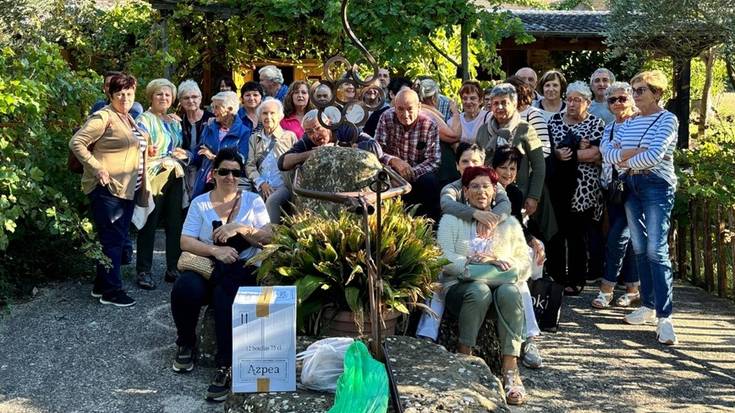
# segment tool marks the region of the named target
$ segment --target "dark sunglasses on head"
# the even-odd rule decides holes
[[[234,169],[218,168],[216,173],[220,176],[226,176],[230,174],[234,175],[233,176],[233,177],[238,178],[242,176],[242,171],[239,169]]]
[[[616,97],[611,97],[607,98],[607,101],[609,105],[615,104],[618,100],[620,103],[624,103],[627,102],[628,98],[627,96],[623,95]]]

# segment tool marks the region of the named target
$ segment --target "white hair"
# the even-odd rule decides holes
[[[309,123],[317,122],[319,110],[317,109],[313,109],[304,114],[301,124],[303,128],[303,126]],[[330,120],[326,113],[322,112],[322,116],[321,118],[323,123],[327,124],[331,124]]]
[[[237,112],[239,108],[239,99],[236,92],[228,91],[224,91],[218,93],[211,98],[212,102],[219,101],[227,108],[233,113]]]
[[[265,79],[270,80],[277,83],[282,84],[284,83],[283,75],[280,69],[273,65],[268,65],[263,67],[258,71],[260,79]]]
[[[576,81],[571,83],[567,86],[566,93],[567,97],[572,93],[578,93],[582,95],[587,101],[592,101],[592,93],[588,85],[581,81]]]
[[[632,97],[632,88],[630,84],[626,82],[619,81],[611,83],[609,87],[605,91],[605,97],[609,97],[616,91],[620,90],[630,97]]]
[[[284,114],[284,110],[282,102],[280,100],[270,97],[268,97],[261,101],[260,105],[256,109],[256,116],[259,120],[263,109],[266,104],[272,103],[276,105],[277,109],[276,110],[283,118]]]
[[[517,92],[515,88],[512,84],[508,83],[501,83],[491,88],[490,95],[491,99],[495,97],[502,96],[508,96],[512,102],[517,103]]]
[[[590,86],[593,82],[593,81],[598,73],[603,73],[607,74],[610,82],[611,83],[615,82],[615,77],[613,73],[608,69],[604,68],[597,68],[590,77]]]
[[[193,79],[189,79],[182,82],[178,87],[178,91],[177,98],[181,100],[181,96],[187,93],[195,92],[199,94],[201,98],[202,93],[197,83]]]

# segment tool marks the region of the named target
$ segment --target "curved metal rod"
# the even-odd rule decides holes
[[[342,0],[341,9],[343,27],[347,35],[355,46],[355,47],[359,49],[373,69],[373,76],[369,78],[369,81],[363,81],[353,72],[353,79],[363,87],[369,84],[377,78],[379,68],[375,59],[356,36],[350,26],[347,17],[347,9],[349,0]]]

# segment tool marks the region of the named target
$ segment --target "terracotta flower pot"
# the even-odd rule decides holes
[[[371,331],[371,322],[368,314],[364,314],[362,326],[362,334],[360,334],[359,325],[355,320],[355,313],[348,311],[337,311],[335,315],[335,310],[326,310],[322,316],[323,324],[323,334],[327,336],[344,337],[356,337],[369,335]],[[394,335],[398,319],[402,313],[393,310],[383,312],[383,320],[386,326],[381,329],[381,336],[385,336]]]

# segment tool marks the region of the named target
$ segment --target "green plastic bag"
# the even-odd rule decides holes
[[[328,413],[385,413],[388,407],[389,391],[388,376],[384,365],[372,357],[364,343],[360,341],[356,341],[347,349],[344,360],[344,373],[338,378],[335,401]]]

